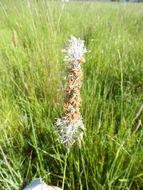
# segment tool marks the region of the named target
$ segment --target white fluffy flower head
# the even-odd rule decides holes
[[[56,121],[56,125],[57,131],[60,135],[61,136],[57,139],[60,140],[63,145],[64,143],[66,147],[68,151],[69,151],[71,147],[75,142],[77,139],[78,138],[82,139],[83,137],[83,132],[85,128],[83,123],[82,118],[78,118],[80,119],[73,123],[71,123],[67,120],[63,118],[64,119],[59,119]]]
[[[77,39],[76,37],[72,36],[71,35],[71,39],[68,41],[67,45],[67,48],[62,50],[64,51],[63,52],[67,54],[67,57],[66,55],[64,60],[67,61],[73,62],[74,61],[80,61],[82,59],[84,54],[88,52],[87,51],[85,47],[84,49],[84,40]]]

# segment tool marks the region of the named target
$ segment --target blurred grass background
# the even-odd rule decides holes
[[[110,3],[88,2],[71,2],[67,3],[44,1],[36,1],[0,0],[0,190],[18,190],[25,179],[29,182],[35,177],[41,176],[48,184],[61,186],[64,180],[64,190],[116,190],[120,189],[131,190],[139,190],[143,189],[143,125],[142,127],[143,118],[142,108],[143,100],[143,4],[130,4]],[[82,100],[82,106],[81,110],[86,128],[84,136],[85,143],[79,151],[75,143],[67,159],[67,166],[65,171],[66,149],[57,142],[54,130],[55,119],[61,116],[63,110],[64,90],[66,83],[67,69],[63,62],[63,57],[62,50],[72,34],[78,37],[85,40],[86,48],[92,51],[85,56],[86,62],[83,66],[84,78],[81,92]]]

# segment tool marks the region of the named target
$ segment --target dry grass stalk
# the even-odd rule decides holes
[[[143,111],[143,104],[142,104],[137,112],[133,121],[134,121],[135,125],[133,128],[133,131],[136,132],[137,132],[142,125],[141,119],[139,119]]]
[[[17,35],[15,30],[14,30],[12,35],[12,39],[13,47],[16,48],[17,48]]]
[[[137,112],[134,120],[137,120],[141,114],[143,110],[143,104],[142,104],[139,109],[138,112]]]
[[[28,91],[28,87],[26,83],[24,83],[24,91],[26,96],[30,95],[29,94]]]
[[[134,126],[135,130],[135,134],[137,132],[142,125],[142,124],[141,120],[138,120],[138,121],[135,127]]]
[[[70,63],[70,68],[68,78],[68,83],[65,93],[66,91],[66,97],[64,107],[64,111],[62,119],[58,119],[56,123],[56,125],[58,133],[60,133],[61,137],[61,142],[67,147],[68,151],[75,141],[77,141],[80,146],[80,141],[83,137],[84,126],[80,112],[80,107],[81,103],[80,92],[81,84],[83,76],[81,68],[81,65],[84,61],[83,55],[87,52],[85,48],[84,47],[84,41],[82,41],[74,37],[70,37],[72,38],[68,41],[68,45],[67,48],[62,52],[66,53],[65,60],[64,58],[65,61]]]

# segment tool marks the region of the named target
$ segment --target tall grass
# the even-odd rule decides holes
[[[66,190],[90,190],[94,189],[98,190],[127,189],[125,190],[143,189],[143,151],[142,147],[143,131],[142,127],[143,117],[143,112],[138,112],[143,102],[143,5],[141,4],[105,4],[90,2],[71,2],[67,4],[63,4],[59,2],[39,1],[17,1],[0,0],[0,5],[0,189],[5,190],[18,190],[25,179],[29,182],[35,177],[41,176],[48,184],[54,184],[62,187]],[[67,158],[66,149],[56,141],[54,129],[55,118],[61,117],[63,109],[65,78],[67,72],[63,60],[63,56],[61,51],[70,35],[74,35],[85,40],[86,48],[92,52],[86,55],[86,62],[83,66],[84,78],[81,94],[82,98],[82,108],[81,110],[86,130],[84,137],[85,142],[79,151],[75,144]],[[13,35],[15,32],[16,48],[13,44]]]

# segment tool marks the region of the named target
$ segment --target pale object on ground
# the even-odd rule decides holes
[[[31,185],[29,185],[25,188],[22,190],[63,190],[61,188],[54,186],[50,186],[45,183],[39,178],[35,179],[29,184]]]

